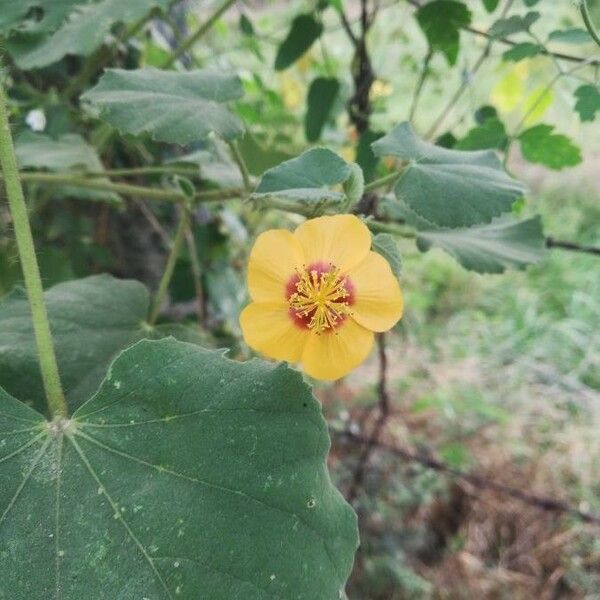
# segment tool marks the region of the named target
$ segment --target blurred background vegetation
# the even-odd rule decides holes
[[[431,452],[449,466],[543,496],[557,498],[585,512],[600,512],[600,264],[593,254],[554,249],[528,270],[486,275],[468,271],[439,249],[420,254],[412,240],[401,240],[402,284],[406,301],[406,317],[386,339],[386,382],[391,411],[380,439],[428,457]],[[414,16],[415,2],[375,0],[376,17],[366,39],[374,77],[368,96],[371,111],[367,128],[349,116],[348,103],[354,92],[352,47],[338,13],[342,7],[351,29],[360,32],[361,1],[338,1],[320,12],[325,33],[298,59],[281,70],[272,68],[294,16],[316,10],[319,3],[306,1],[262,2],[250,0],[232,5],[183,59],[184,63],[237,69],[247,94],[234,107],[250,130],[239,146],[253,176],[298,153],[315,140],[360,163],[371,180],[387,168],[370,154],[367,144],[411,115],[416,130],[424,134],[461,84],[465,90],[435,133],[449,146],[467,137],[486,107],[512,132],[524,118],[527,126],[549,122],[581,148],[582,162],[560,171],[526,161],[516,146],[506,156],[507,169],[530,187],[527,199],[514,209],[521,215],[541,213],[546,236],[588,246],[600,245],[600,138],[597,120],[583,121],[573,107],[573,93],[582,81],[565,77],[546,90],[557,69],[552,58],[542,54],[516,61],[503,56],[509,46],[495,42],[474,74],[488,38],[463,30],[454,66],[441,51],[430,55],[428,41]],[[359,515],[362,541],[348,593],[355,600],[446,599],[600,599],[600,528],[568,514],[548,510],[376,448],[371,449],[357,490],[352,485],[364,448],[334,434],[331,466],[337,485],[351,498]],[[108,192],[51,189],[31,184],[32,218],[45,286],[104,271],[157,286],[177,214],[171,205],[151,205],[142,199],[128,201],[128,210],[115,210]],[[231,202],[220,206],[202,205],[194,213],[194,233],[177,264],[163,321],[200,322],[210,344],[230,347],[240,359],[250,354],[240,341],[238,315],[246,300],[244,273],[247,251],[256,233],[269,227],[290,225],[302,219]],[[128,137],[106,141],[106,131],[90,120],[80,121],[63,96],[82,73],[92,84],[99,73],[83,71],[84,60],[70,57],[42,71],[13,72],[15,135],[26,140],[32,129],[54,137],[78,129],[99,149],[102,161],[113,168],[143,165],[156,159],[180,161],[183,151]],[[199,27],[220,3],[196,1],[178,2],[166,17],[154,21],[142,34],[119,44],[112,64],[162,66],[176,44]],[[376,352],[368,362],[345,380],[316,388],[333,430],[348,430],[360,435],[373,429],[381,366]],[[572,1],[515,1],[510,9],[521,15],[532,7],[542,13],[534,28],[540,40],[557,30],[580,32],[554,39],[553,50],[589,59],[599,50],[583,29],[580,12]],[[240,186],[239,171],[220,147],[209,141],[191,148],[207,185]],[[4,203],[0,235],[0,294],[5,294],[21,279]],[[467,1],[473,30],[486,32],[500,15],[493,2]],[[326,87],[314,92],[313,112],[325,103],[329,108],[306,125],[311,86],[316,78],[338,81],[329,106]],[[40,166],[23,149],[22,166]]]

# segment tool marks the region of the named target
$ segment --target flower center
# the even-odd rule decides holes
[[[348,278],[342,275],[340,269],[330,264],[316,263],[298,271],[290,280],[287,287],[287,296],[291,315],[298,325],[308,328],[318,334],[332,330],[340,325],[350,312],[350,305],[354,302],[352,284]]]

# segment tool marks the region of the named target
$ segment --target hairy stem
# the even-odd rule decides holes
[[[252,188],[249,172],[246,164],[239,150],[239,148],[235,140],[228,143],[229,145],[234,159],[240,170],[245,190],[249,192]]]
[[[160,200],[178,202],[185,200],[185,196],[182,192],[172,189],[164,189],[121,183],[117,183],[106,180],[98,180],[92,177],[86,177],[78,174],[35,172],[21,172],[21,182],[37,182],[52,185],[64,185],[113,192],[119,194],[153,200]],[[198,191],[193,198],[193,202],[201,202],[220,201],[243,196],[243,190],[237,189],[218,190]]]
[[[155,324],[158,317],[170,283],[181,248],[189,222],[188,209],[182,208],[180,219],[171,247],[160,283],[151,306],[148,318],[148,324],[152,326]]]
[[[373,181],[365,185],[364,192],[369,192],[379,188],[387,186],[395,182],[400,176],[402,172],[394,172]]]
[[[67,416],[68,410],[61,384],[50,328],[47,312],[43,296],[43,289],[24,197],[19,175],[10,128],[6,98],[2,83],[0,80],[0,161],[20,259],[25,284],[30,307],[41,372],[49,410],[52,417]]]

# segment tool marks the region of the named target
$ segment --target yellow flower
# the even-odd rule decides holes
[[[389,330],[402,316],[403,300],[399,284],[388,263],[381,255],[371,251],[371,234],[361,220],[352,215],[336,215],[307,220],[293,232],[281,229],[268,230],[259,236],[251,252],[248,269],[248,286],[252,302],[242,312],[240,320],[245,340],[253,349],[269,357],[294,363],[301,362],[305,371],[315,378],[325,380],[338,379],[359,365],[368,355],[373,345],[374,333]]]

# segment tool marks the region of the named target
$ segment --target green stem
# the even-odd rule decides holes
[[[154,298],[148,317],[148,324],[152,326],[155,324],[158,317],[172,277],[185,235],[188,225],[189,218],[187,209],[183,208],[179,223],[176,232],[159,286]]]
[[[580,10],[584,24],[590,35],[596,43],[600,46],[600,35],[592,22],[591,17],[587,4],[587,0],[580,0]]]
[[[43,293],[43,289],[24,197],[15,156],[8,115],[7,103],[3,86],[0,81],[0,165],[3,172],[7,196],[13,223],[22,270],[32,315],[32,320],[39,358],[40,368],[49,409],[52,417],[68,416],[68,410],[61,384]]]
[[[93,178],[111,176],[119,176],[123,177],[143,175],[168,174],[176,174],[188,176],[199,176],[199,167],[169,166],[167,165],[163,166],[159,166],[137,167],[117,169],[107,169],[103,171],[82,171],[76,173],[84,177]]]
[[[239,168],[242,176],[244,187],[246,191],[250,191],[252,189],[252,185],[250,179],[249,171],[237,144],[235,140],[231,140],[229,144],[233,157]]]
[[[401,176],[402,172],[394,172],[373,181],[365,185],[364,192],[369,192],[379,188],[384,187],[394,182]]]
[[[416,232],[407,226],[395,223],[385,223],[371,219],[369,219],[364,222],[373,233],[387,233],[401,237],[408,238],[416,238]]]
[[[177,48],[169,58],[162,66],[163,69],[169,68],[184,54],[197,43],[197,42],[214,24],[228,8],[234,4],[236,0],[225,0],[208,19],[196,31],[183,41],[181,45]]]
[[[176,190],[171,190],[107,181],[99,181],[93,178],[87,178],[78,174],[27,172],[21,172],[21,181],[26,182],[36,182],[51,185],[65,185],[113,192],[119,194],[153,200],[162,200],[176,202],[183,202],[187,198],[183,193]],[[244,191],[240,189],[219,190],[198,191],[193,198],[193,202],[202,202],[221,201],[242,196]]]

